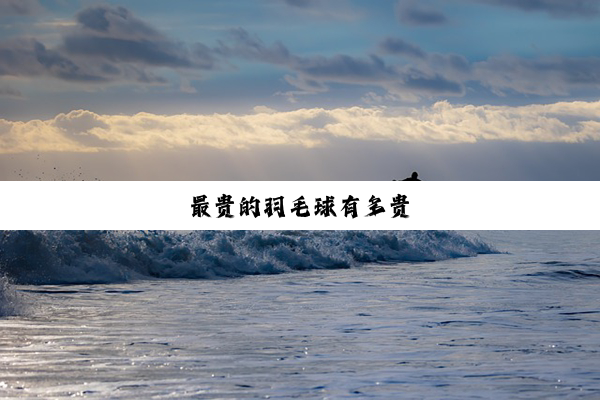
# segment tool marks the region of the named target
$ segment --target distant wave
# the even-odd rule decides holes
[[[124,282],[137,279],[165,278],[207,279],[248,275],[281,273],[296,270],[350,268],[364,263],[383,262],[433,261],[496,252],[491,246],[476,238],[469,238],[459,233],[443,231],[195,231],[191,232],[105,231],[6,231],[0,233],[0,272],[16,284],[71,284]]]
[[[525,276],[551,279],[556,280],[595,280],[600,279],[600,270],[597,265],[576,264],[564,263],[554,264],[559,267],[571,267],[567,269],[546,270],[527,274]],[[544,267],[548,267],[549,263],[545,263]]]
[[[593,282],[600,279],[600,258],[589,256],[582,260],[563,260],[541,261],[531,261],[518,263],[523,265],[528,269],[536,269],[532,272],[524,273],[523,276],[547,280],[562,281],[568,281],[577,280]]]

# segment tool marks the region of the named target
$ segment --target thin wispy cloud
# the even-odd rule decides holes
[[[364,12],[356,7],[348,0],[275,0],[288,6],[295,11],[304,15],[322,19],[346,21],[355,21],[364,16]]]
[[[561,18],[578,17],[592,18],[598,16],[600,12],[600,1],[596,0],[508,0],[472,0],[480,3],[511,8],[528,12],[545,12],[552,16]]]
[[[461,0],[468,3],[468,2],[506,8],[529,13],[544,13],[555,18],[581,18],[590,19],[600,17],[600,0],[571,0],[567,1],[563,0]],[[426,2],[410,0],[399,0],[396,5],[396,15],[400,23],[409,26],[416,26],[433,27],[448,24],[449,19],[441,8],[438,8],[434,5]],[[449,2],[440,2],[439,5],[448,5]]]

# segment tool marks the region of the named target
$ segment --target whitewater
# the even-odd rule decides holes
[[[457,398],[600,398],[600,292],[600,232],[524,232],[366,231],[263,232],[255,231],[137,232],[13,231],[0,234],[0,397],[53,398],[78,396],[97,398]]]

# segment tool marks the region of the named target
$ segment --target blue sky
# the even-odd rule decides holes
[[[39,178],[44,166],[31,160],[40,153],[57,164],[106,179],[120,179],[119,173],[80,161],[82,153],[101,160],[136,158],[138,164],[151,163],[158,152],[178,157],[189,152],[219,152],[253,158],[256,165],[279,152],[297,152],[297,167],[306,171],[293,179],[318,179],[324,175],[302,167],[302,160],[318,160],[326,165],[344,161],[340,145],[383,147],[398,149],[396,155],[385,153],[391,160],[417,144],[427,159],[447,159],[444,165],[429,170],[431,179],[554,179],[564,175],[579,179],[599,179],[588,171],[596,167],[585,148],[600,139],[600,0],[521,0],[378,0],[144,1],[0,0],[0,164],[5,166],[1,179],[20,179],[13,171],[28,170],[28,179]],[[498,174],[504,159],[494,157],[515,145],[529,156],[527,171]],[[408,173],[417,166],[385,161],[381,152],[372,155],[383,164],[365,164],[365,178],[387,180],[382,171],[384,164]],[[236,170],[228,163],[202,179],[254,179],[245,168]],[[558,175],[545,149],[549,143],[569,158]],[[470,176],[471,164],[489,151],[482,173]],[[121,173],[124,179],[154,179],[151,173]],[[339,173],[327,175],[327,179],[353,179],[342,167]],[[270,179],[269,167],[265,164],[255,179]],[[464,157],[449,157],[458,145],[467,149]],[[174,168],[166,177],[182,176]]]

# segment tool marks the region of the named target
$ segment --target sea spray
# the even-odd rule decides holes
[[[22,299],[22,295],[18,293],[14,286],[11,284],[9,279],[5,275],[0,275],[0,318],[4,317],[22,315],[25,311],[25,307]]]
[[[349,268],[371,262],[408,262],[433,261],[495,252],[491,246],[475,238],[469,238],[457,232],[435,231],[204,231],[182,232],[158,231],[8,231],[0,233],[0,269],[16,283],[24,284],[101,283],[127,282],[134,279],[165,278],[205,279],[279,273],[296,270]]]

